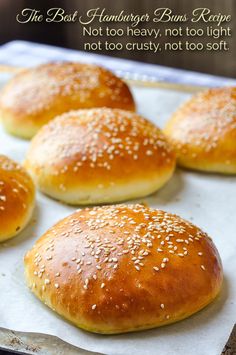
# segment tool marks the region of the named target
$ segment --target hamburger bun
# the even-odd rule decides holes
[[[5,156],[0,155],[0,243],[17,235],[28,223],[32,215],[35,201],[35,190],[33,182],[31,178],[22,166]]]
[[[160,130],[150,122],[136,114],[131,112],[117,109],[100,108],[96,109],[72,111],[57,118],[43,127],[32,140],[25,161],[25,166],[32,176],[40,190],[46,194],[65,203],[77,205],[109,203],[146,196],[161,188],[172,176],[175,166],[175,156],[171,147]]]
[[[236,174],[236,88],[225,87],[223,88],[216,88],[204,91],[194,96],[176,111],[167,124],[164,131],[175,148],[179,165],[187,168],[211,172],[227,174]]]
[[[219,254],[211,239],[197,227],[173,214],[139,205],[119,205],[90,208],[79,210],[58,223],[46,232],[25,256],[25,269],[27,284],[38,298],[56,312],[77,326],[92,332],[108,334],[129,332],[156,327],[176,322],[190,316],[210,303],[220,291],[223,275]]]
[[[14,135],[24,138],[32,138],[41,127],[56,116],[71,110],[106,106],[107,107],[134,110],[135,106],[131,93],[127,85],[120,79],[109,71],[96,65],[66,62],[59,63],[50,63],[41,65],[34,68],[24,70],[11,79],[8,84],[4,87],[0,96],[0,115],[3,125],[8,132]]]

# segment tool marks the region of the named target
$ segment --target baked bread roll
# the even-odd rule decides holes
[[[93,204],[120,201],[149,195],[161,187],[172,176],[175,166],[175,156],[161,131],[150,122],[134,113],[127,111],[116,109],[101,108],[97,109],[72,111],[53,120],[43,127],[32,140],[24,165],[31,174],[40,190],[46,194],[54,198],[70,204]]]
[[[109,334],[136,331],[160,326],[175,322],[190,316],[210,303],[219,293],[222,282],[222,267],[219,255],[211,239],[197,227],[175,215],[139,205],[119,205],[91,208],[77,211],[48,230],[25,256],[25,270],[27,283],[35,295],[48,306],[75,325],[92,332]]]
[[[44,64],[31,69],[25,70],[15,76],[4,88],[0,96],[0,115],[5,129],[10,133],[17,136],[25,138],[31,138],[39,129],[43,125],[56,116],[70,110],[105,106],[107,107],[134,110],[135,106],[131,93],[128,87],[124,82],[109,71],[98,66],[78,63],[64,62]]]
[[[175,112],[165,128],[165,132],[173,143],[176,149],[178,162],[181,166],[193,169],[219,173],[232,174],[236,174],[236,88],[225,87],[211,89],[200,93],[194,96]]]
[[[35,190],[33,182],[31,178],[25,170],[25,169],[15,162],[5,156],[0,155],[0,242],[4,241],[13,237],[19,233],[27,224],[31,217],[34,206],[35,196]]]

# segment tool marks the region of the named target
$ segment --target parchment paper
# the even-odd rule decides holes
[[[210,234],[217,246],[222,257],[224,269],[224,284],[220,297],[208,307],[190,318],[172,325],[152,330],[123,335],[109,336],[95,335],[78,329],[68,323],[46,307],[32,295],[24,284],[23,265],[23,256],[27,249],[31,247],[38,237],[53,224],[76,209],[56,202],[38,193],[37,198],[37,204],[32,221],[29,225],[18,237],[0,245],[0,326],[15,330],[40,332],[55,335],[76,346],[110,355],[126,354],[144,355],[148,354],[175,355],[216,355],[220,354],[236,319],[235,297],[236,293],[236,235],[235,231],[236,207],[236,177],[214,175],[177,170],[169,183],[157,193],[150,197],[142,200],[153,206],[176,213],[192,221]],[[139,111],[161,127],[169,115],[189,95],[178,92],[153,89],[147,89],[135,88],[134,92]],[[0,152],[9,156],[21,162],[28,147],[29,142],[6,135],[0,127]],[[6,79],[5,75],[2,80]]]

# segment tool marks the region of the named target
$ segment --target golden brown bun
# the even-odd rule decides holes
[[[128,87],[124,82],[109,71],[98,66],[78,63],[64,62],[62,63],[49,63],[30,69],[24,71],[15,76],[5,87],[2,92],[0,98],[0,114],[4,127],[10,133],[25,138],[32,138],[42,125],[43,125],[58,115],[71,110],[96,107],[107,107],[134,110],[135,106],[132,96]]]
[[[0,155],[0,242],[11,238],[18,234],[27,224],[31,217],[34,206],[35,192],[33,181],[23,167],[6,157],[7,156]]]
[[[77,326],[93,332],[104,333],[123,333],[156,327],[178,321],[189,316],[203,308],[215,298],[221,287],[223,275],[219,254],[211,239],[197,227],[175,215],[139,205],[120,205],[90,208],[77,211],[48,230],[25,256],[25,267],[27,283],[35,295],[51,308]]]
[[[161,187],[171,176],[175,167],[175,156],[161,131],[151,123],[138,115],[129,111],[115,109],[102,108],[98,109],[72,111],[59,117],[45,125],[32,140],[24,165],[31,174],[40,190],[52,197],[70,204],[90,204],[120,201],[144,196],[152,193]]]
[[[181,107],[176,112],[167,124],[164,132],[169,136],[170,140],[174,145],[177,153],[178,162],[181,166],[194,169],[229,174],[236,174],[236,88],[225,88],[212,89],[202,92],[194,96]]]

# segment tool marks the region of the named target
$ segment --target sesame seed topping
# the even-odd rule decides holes
[[[200,255],[205,251],[204,246],[206,235],[189,222],[184,221],[177,216],[141,205],[125,205],[85,208],[76,212],[65,220],[66,236],[62,226],[61,230],[52,228],[50,232],[53,236],[40,248],[40,252],[33,253],[34,263],[34,272],[36,285],[44,280],[44,285],[52,284],[56,289],[62,287],[60,275],[63,274],[63,286],[65,281],[64,275],[68,275],[71,271],[75,272],[72,280],[76,279],[82,290],[81,291],[85,296],[95,294],[97,287],[105,290],[100,292],[108,297],[113,297],[112,290],[108,285],[115,285],[117,275],[120,271],[125,272],[124,265],[127,269],[127,273],[132,276],[130,282],[135,283],[135,287],[144,288],[146,284],[144,278],[149,273],[151,283],[151,277],[158,285],[158,279],[175,268],[176,263],[180,265],[183,271],[189,272],[188,266],[191,261],[189,255]],[[73,255],[69,252],[63,255],[63,261],[58,259],[57,243],[61,238],[73,246]],[[185,242],[186,238],[192,238],[193,241],[189,244]],[[125,293],[125,282],[119,286]],[[54,262],[45,262],[50,255]],[[54,250],[44,251],[49,246]],[[59,269],[52,269],[56,265],[60,265]],[[202,270],[206,270],[204,265],[200,265]],[[58,278],[53,280],[51,273]],[[159,306],[164,309],[164,303]],[[196,236],[201,242],[195,240]],[[124,307],[117,303],[120,308]]]
[[[231,87],[225,88],[214,88],[198,93],[200,94],[195,95],[178,110],[175,117],[179,118],[172,121],[171,137],[179,156],[184,155],[190,156],[190,159],[194,160],[203,154],[207,154],[210,160],[210,153],[214,155],[215,152],[222,151],[222,144],[226,138],[235,132],[236,122],[236,111],[235,88]],[[230,158],[226,153],[225,158],[221,163],[227,165],[231,163]],[[194,114],[194,120],[191,119],[193,112]],[[179,119],[181,119],[181,123],[179,126]]]

